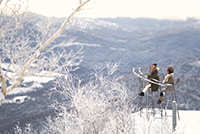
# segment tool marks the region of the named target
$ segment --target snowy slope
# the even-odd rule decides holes
[[[134,113],[132,117],[133,117],[132,119],[136,121],[135,127],[136,133],[140,134],[144,133],[148,133],[167,134],[173,133],[172,128],[172,117],[163,117],[161,120],[160,115],[158,115],[155,117],[158,119],[153,118],[151,114],[149,121],[146,117],[145,113],[142,114],[142,116],[138,116],[141,114],[137,113]],[[180,120],[177,119],[176,133],[179,134],[198,134],[200,130],[200,111],[188,111],[180,110],[179,112],[180,116]],[[167,112],[168,116],[172,116],[172,112],[171,110],[167,110]]]
[[[166,68],[171,65],[175,70],[175,77],[180,78],[181,82],[178,94],[179,105],[181,109],[200,110],[200,96],[199,92],[200,86],[200,71],[199,66],[200,58],[200,21],[190,18],[184,21],[162,20],[150,19],[146,18],[140,19],[123,18],[107,19],[74,18],[72,26],[62,32],[63,37],[58,38],[54,43],[57,43],[62,41],[67,42],[72,38],[77,37],[73,44],[69,49],[77,50],[78,47],[83,46],[84,58],[80,65],[80,69],[75,72],[80,78],[86,81],[89,80],[92,69],[96,65],[101,66],[106,61],[112,60],[113,61],[120,61],[119,71],[117,71],[117,75],[126,75],[124,83],[129,83],[130,90],[137,91],[137,78],[132,78],[132,68],[137,67],[146,68],[156,62],[161,69],[158,73],[164,73],[166,76]],[[130,79],[133,79],[131,84]],[[59,25],[62,19],[60,21],[57,25]]]
[[[17,122],[32,123],[32,125],[38,129],[38,125],[46,119],[44,118],[48,116],[54,114],[53,110],[49,110],[48,107],[55,99],[60,97],[56,96],[50,100],[48,98],[45,94],[45,91],[47,91],[53,80],[52,77],[45,77],[41,79],[36,77],[25,77],[23,81],[22,85],[26,83],[32,83],[25,87],[18,87],[13,91],[9,93],[5,100],[3,105],[0,108],[1,112],[0,121],[1,119],[0,126],[0,133],[11,130]],[[133,113],[133,120],[135,120],[134,128],[135,126],[135,132],[139,134],[142,133],[155,133],[162,134],[166,133],[168,134],[172,132],[172,124],[171,117],[160,119],[156,119],[151,117],[148,121],[144,112],[140,118],[138,111],[137,113]],[[187,111],[179,110],[180,117],[177,128],[177,133],[185,134],[189,134],[193,133],[194,134],[198,133],[199,129],[200,121],[200,111]],[[169,116],[172,115],[172,111],[168,110],[167,112]],[[156,117],[160,117],[159,113]]]
[[[49,101],[48,95],[48,91],[52,88],[52,82],[55,78],[54,77],[49,75],[50,76],[42,77],[44,78],[33,76],[28,76],[24,77],[24,78],[19,86],[12,91],[7,94],[3,103],[0,107],[0,114],[1,112],[0,119],[0,133],[4,133],[3,132],[12,130],[15,124],[16,126],[17,122],[32,123],[36,125],[38,125],[41,121],[45,120],[46,117],[50,115],[54,115],[55,114],[53,109],[47,107],[52,104],[52,101]],[[7,65],[3,64],[3,68]]]
[[[180,87],[178,92],[178,103],[181,109],[200,110],[200,96],[199,92],[200,86],[200,69],[199,71],[200,55],[200,40],[199,36],[200,32],[200,25],[199,20],[175,21],[170,21],[150,20],[146,19],[142,20],[137,20],[131,19],[130,23],[126,24],[124,22],[128,22],[126,18],[122,22],[102,19],[75,19],[73,26],[63,31],[62,35],[51,45],[62,42],[67,43],[72,38],[76,37],[76,39],[69,48],[69,50],[76,49],[83,45],[84,57],[79,69],[75,73],[82,79],[86,80],[90,78],[92,68],[96,65],[100,65],[109,60],[121,61],[117,74],[124,75],[124,80],[128,88],[133,91],[138,92],[138,78],[132,74],[132,67],[138,67],[146,68],[153,63],[157,62],[161,69],[160,73],[166,73],[166,66],[173,66],[175,69],[175,78],[179,77],[181,81]],[[59,96],[53,96],[52,100],[48,99],[47,91],[52,87],[53,79],[48,77],[40,79],[35,77],[26,77],[20,85],[5,98],[5,102],[0,108],[0,133],[13,127],[18,121],[35,123],[36,127],[41,121],[45,120],[45,116],[54,114],[53,110],[47,107],[52,104],[53,99],[59,99]],[[199,111],[180,111],[181,120],[178,122],[179,133],[184,133],[188,134],[189,132],[196,133],[199,125]],[[140,121],[137,121],[136,127],[143,125],[143,128],[149,127],[147,122],[145,126],[142,122],[145,118],[139,118],[137,114],[136,119]],[[150,122],[153,124],[160,124],[161,120],[157,120]],[[153,132],[158,131],[157,125],[155,125]],[[138,129],[138,132],[143,133],[144,129]],[[58,24],[54,27],[59,26],[61,20],[58,20]],[[169,119],[169,127],[171,127],[171,122]],[[40,21],[39,17],[36,21]]]

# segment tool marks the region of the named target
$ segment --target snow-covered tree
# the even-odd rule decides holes
[[[72,66],[77,66],[81,61],[81,48],[78,52],[68,51],[67,52],[66,47],[71,44],[64,43],[56,44],[54,46],[48,47],[56,38],[60,36],[65,26],[69,24],[72,18],[78,13],[84,9],[87,4],[92,2],[92,0],[85,0],[77,1],[78,5],[67,18],[63,22],[61,26],[55,29],[53,28],[54,22],[50,21],[50,22],[43,20],[42,23],[31,19],[32,14],[28,11],[28,0],[1,0],[0,3],[0,82],[1,86],[0,99],[0,106],[8,93],[16,88],[21,82],[25,76],[30,75],[40,75],[41,77],[47,74],[46,72],[53,72],[70,71],[77,68],[72,68]],[[55,53],[54,49],[59,49],[59,52]],[[35,22],[31,24],[33,25],[28,25],[33,21]],[[26,26],[26,30],[24,30]]]
[[[134,121],[132,117],[131,113],[134,108],[132,104],[133,98],[129,98],[129,91],[124,84],[119,82],[120,76],[116,76],[112,74],[117,70],[118,63],[114,62],[107,62],[100,67],[94,67],[94,72],[89,82],[83,84],[80,79],[76,77],[71,75],[61,76],[57,78],[56,86],[52,90],[49,95],[60,94],[62,97],[62,101],[57,102],[56,100],[52,107],[56,108],[58,113],[56,117],[48,117],[44,128],[44,133],[63,133],[76,134],[82,133],[84,134],[89,133],[93,133],[97,134],[102,133],[114,133],[118,134],[123,133],[134,133]]]

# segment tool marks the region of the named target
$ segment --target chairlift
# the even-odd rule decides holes
[[[180,80],[181,79],[177,78],[176,83],[174,85],[172,84],[162,83],[162,82],[164,79],[164,75],[163,73],[159,75],[160,81],[153,79],[154,81],[151,80],[147,78],[147,75],[150,73],[151,67],[146,68],[148,69],[134,68],[133,67],[133,72],[139,79],[139,93],[141,92],[144,86],[144,82],[148,82],[156,84],[160,86],[160,90],[163,88],[161,87],[172,86],[173,86],[174,89],[172,92],[170,92],[172,95],[172,101],[176,101],[177,102],[176,92],[179,86]],[[154,98],[155,94],[157,97],[159,94],[157,91],[153,91],[149,90],[148,91],[145,97],[138,97],[138,106],[140,113],[140,117],[143,112],[143,107],[144,99],[146,99],[146,107],[147,115],[149,118],[149,113],[153,114],[153,117],[155,117],[156,111],[155,112]],[[169,94],[169,92],[166,92],[165,98],[163,103],[160,105],[160,109],[161,117],[163,117],[163,107],[165,107],[165,116],[167,116],[167,112],[166,112],[168,104],[171,101],[167,101],[167,94]],[[177,110],[179,121],[180,119],[179,113],[178,111],[178,107]],[[148,110],[151,109],[151,111]],[[156,94],[157,92],[157,95]]]

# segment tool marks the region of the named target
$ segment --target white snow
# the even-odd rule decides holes
[[[15,94],[25,93],[33,91],[36,91],[36,89],[30,88],[18,87],[8,93],[8,95]]]
[[[136,133],[156,133],[161,134],[166,133],[164,134],[172,133],[172,117],[165,117],[161,119],[160,116],[161,118],[160,114],[156,115],[156,118],[153,118],[152,114],[149,119],[148,121],[147,116],[148,115],[144,112],[140,118],[140,116],[139,112],[132,114],[133,120],[135,120],[135,127]],[[196,134],[200,133],[200,111],[193,111],[183,110],[179,110],[180,120],[177,119],[177,123],[176,132],[178,134]],[[167,110],[167,114],[168,116],[172,116],[172,112],[171,110]]]
[[[12,99],[8,99],[4,100],[4,103],[15,103],[19,104],[22,103],[27,99],[32,99],[30,97],[25,95],[26,96],[19,96],[15,97]],[[33,102],[35,99],[32,98]]]
[[[80,19],[82,20],[78,19],[77,19],[73,21],[77,24],[75,25],[82,29],[100,29],[101,27],[113,29],[118,29],[119,27],[120,26],[115,23],[113,23],[101,20],[95,19],[90,19],[84,18],[86,19]]]
[[[125,49],[123,48],[119,48],[109,47],[109,49],[117,51],[117,50],[120,51],[125,51]]]
[[[0,92],[0,102],[2,99],[3,101],[5,97],[4,96],[2,92]]]
[[[43,86],[39,83],[46,83],[50,81],[51,80],[56,79],[52,77],[43,77],[31,76],[27,76],[25,77],[24,78],[22,83],[30,82],[34,82],[31,87],[25,87],[27,88],[23,87],[16,87],[15,89],[8,93],[9,94],[14,94],[25,93],[29,92],[34,91],[37,89],[35,88],[40,88]],[[11,90],[9,88],[9,86],[7,90]],[[11,83],[14,84],[15,84],[15,82]]]
[[[163,118],[161,119],[157,119],[150,117],[149,120],[147,118],[144,112],[140,118],[139,112],[131,114],[134,116],[132,116],[135,121],[134,128],[135,126],[135,133],[144,133],[142,134],[150,133],[154,134],[155,133],[159,134],[168,133],[172,133],[172,117]],[[19,96],[20,93],[25,93],[38,90],[37,89],[37,88],[41,88],[43,86],[39,83],[46,83],[56,78],[54,78],[49,76],[43,77],[30,76],[26,76],[23,80],[23,84],[25,82],[34,82],[32,86],[30,87],[18,87],[13,90],[8,94],[12,94],[19,95],[11,99],[5,99],[4,95],[0,92],[0,100],[4,100],[4,103],[23,103],[25,100],[30,99],[34,101],[34,98],[30,98],[29,96],[25,95]],[[176,132],[178,134],[196,134],[200,133],[200,111],[187,111],[179,110],[180,118],[177,123]],[[99,47],[102,45],[94,44],[86,44],[74,43],[77,45],[83,45],[95,47]],[[124,49],[123,48],[119,49],[110,47],[110,49],[115,50],[119,50],[123,51]],[[195,65],[199,67],[200,63],[199,61],[192,64]],[[172,110],[167,110],[167,112],[170,116],[172,114]],[[3,66],[8,66],[7,64],[3,64]],[[54,74],[51,76],[56,75],[61,75],[59,74]],[[155,116],[160,117],[160,114]],[[11,74],[12,73],[8,74],[11,75]]]
[[[42,85],[38,83],[34,83],[31,87],[32,88],[42,88],[43,86]]]
[[[100,47],[102,45],[98,44],[91,44],[83,43],[75,42],[71,44],[76,45],[85,46],[94,47]]]
[[[57,74],[52,74],[52,76],[48,75],[48,76],[41,77],[35,76],[26,76],[23,78],[23,82],[21,83],[32,82],[33,82],[32,86],[28,87],[16,87],[14,90],[10,91],[10,88],[17,83],[19,82],[17,81],[10,81],[10,84],[13,84],[11,85],[6,89],[11,92],[7,93],[10,94],[16,94],[25,93],[33,91],[36,91],[37,88],[41,88],[43,86],[39,83],[46,83],[50,81],[55,79],[54,75],[55,75]],[[5,104],[6,102],[13,103],[17,101],[15,100],[19,100],[16,102],[20,103],[18,102],[24,102],[21,100],[24,100],[19,98],[15,98],[12,100],[6,100],[3,94],[0,91],[0,100],[3,100]],[[12,77],[15,75],[11,72],[9,72],[8,71],[7,76]],[[4,68],[8,68],[9,64],[3,63],[2,66]],[[10,66],[10,70],[14,70],[13,66]],[[38,75],[43,75],[43,74],[47,72],[44,72],[46,71],[42,72]],[[15,67],[18,67],[16,64]],[[32,64],[33,66],[35,65],[33,64]],[[4,70],[3,72],[5,72]]]
[[[36,91],[37,88],[41,88],[43,86],[39,83],[46,83],[50,81],[51,80],[55,79],[56,78],[48,77],[42,77],[30,76],[26,76],[25,78],[24,76],[23,83],[28,82],[34,82],[31,87],[18,87],[13,90],[9,93],[7,94],[14,94],[25,93],[33,91]]]
[[[179,129],[182,129],[184,134],[199,134],[200,132],[200,111],[180,111],[180,121],[178,121],[177,127],[177,131]]]
[[[25,78],[24,76],[23,82],[33,82],[31,81],[42,83],[46,83],[50,81],[51,80],[56,79],[52,77],[44,77],[30,76],[26,76]]]

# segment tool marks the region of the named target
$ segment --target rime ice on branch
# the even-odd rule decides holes
[[[1,91],[0,106],[4,98],[8,93],[16,88],[21,82],[25,76],[30,75],[40,75],[41,77],[49,73],[61,72],[68,71],[68,72],[73,70],[72,66],[78,66],[82,59],[82,47],[79,51],[75,52],[72,51],[68,53],[65,48],[67,45],[62,43],[54,45],[51,49],[47,49],[47,45],[53,42],[56,38],[60,36],[65,26],[69,24],[72,18],[78,13],[83,10],[86,5],[93,0],[89,0],[81,1],[77,7],[67,18],[58,29],[55,30],[52,28],[54,24],[52,23],[46,23],[49,21],[44,21],[43,23],[37,22],[33,22],[32,18],[34,14],[31,14],[28,10],[28,1],[23,1],[19,0],[15,1],[9,0],[0,0],[0,45],[1,49],[0,54],[0,71]],[[62,49],[58,55],[53,51],[56,47]],[[48,72],[42,75],[40,74],[44,70]],[[8,86],[6,83],[7,80],[12,85]],[[47,53],[50,53],[48,58]],[[62,61],[60,65],[60,61]]]

